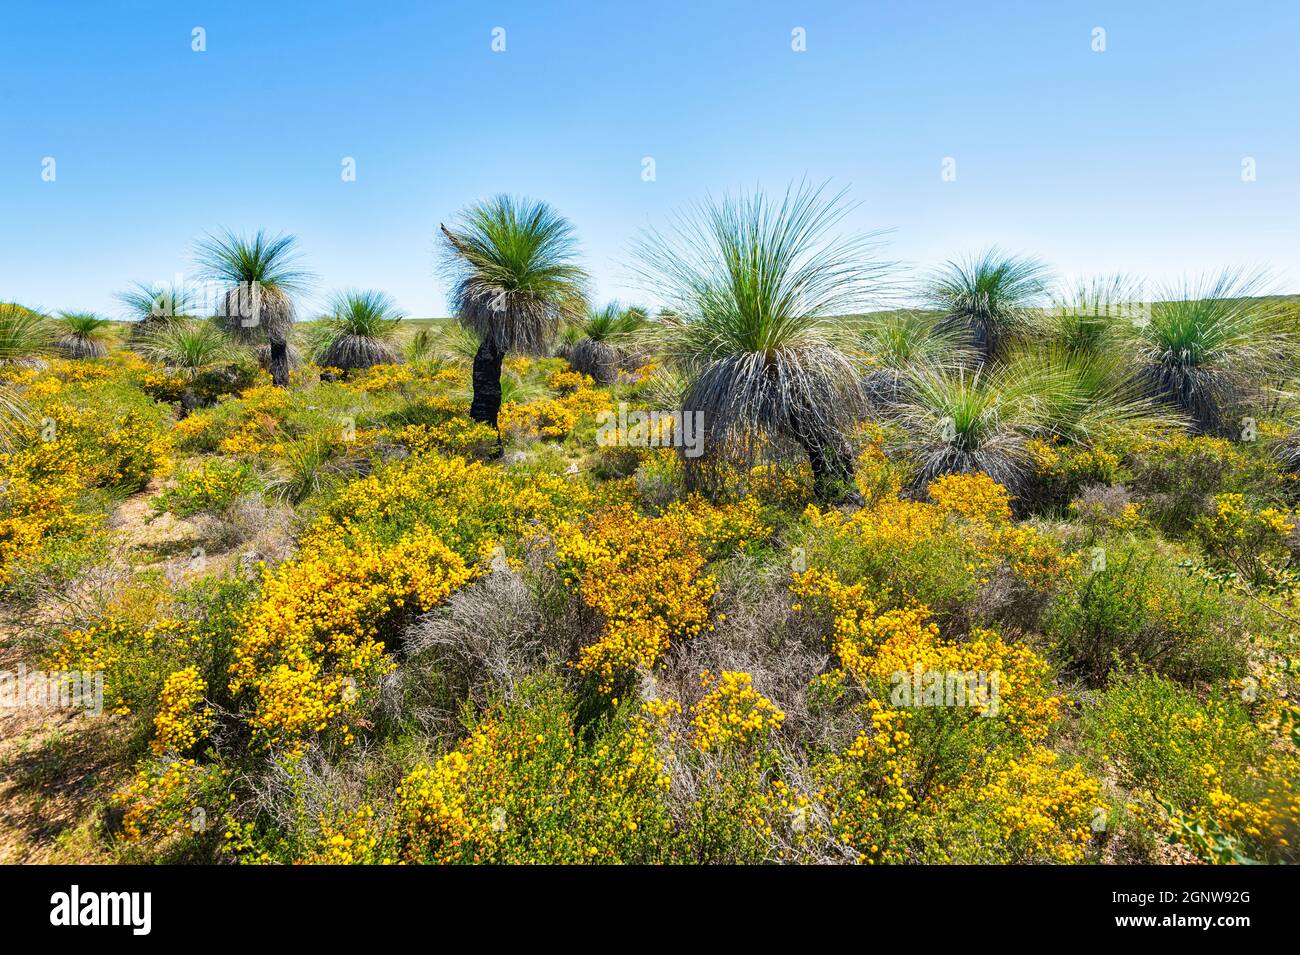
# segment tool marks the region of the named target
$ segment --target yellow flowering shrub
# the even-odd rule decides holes
[[[80,537],[97,523],[95,517],[80,507],[82,486],[76,473],[47,473],[33,477],[21,456],[0,455],[0,470],[5,476],[0,483],[0,586],[9,583],[16,569],[33,564],[49,542],[58,539]]]
[[[256,490],[259,482],[251,465],[246,461],[212,458],[185,469],[177,476],[175,483],[156,498],[152,504],[157,513],[169,512],[181,518],[204,513],[214,515],[223,515],[242,495]]]
[[[395,813],[396,857],[405,862],[594,863],[656,861],[670,823],[662,795],[669,782],[657,744],[657,717],[627,705],[587,740],[575,733],[571,711],[574,702],[552,682],[524,686],[521,698],[490,711],[457,748],[430,765],[417,766],[398,787]]]
[[[1086,485],[1110,485],[1124,483],[1129,476],[1119,449],[1093,444],[1064,444],[1055,439],[1032,438],[1025,447],[1034,473],[1028,495],[1037,506],[1063,506]]]
[[[1048,692],[1050,671],[1046,662],[1025,645],[1007,643],[992,631],[977,628],[962,642],[944,640],[924,605],[881,611],[860,584],[846,586],[832,574],[812,569],[793,575],[791,593],[802,602],[795,605],[800,612],[820,612],[832,622],[828,643],[838,662],[859,685],[881,692],[897,674],[921,672],[998,674],[997,702],[992,714],[1019,737],[1031,742],[1044,741],[1061,708],[1062,699]],[[971,714],[982,718],[991,711],[987,701],[977,700],[969,709]]]
[[[577,415],[562,399],[542,399],[526,403],[508,403],[500,411],[498,425],[502,434],[514,437],[565,437],[576,425]]]
[[[192,623],[169,615],[171,610],[165,595],[157,595],[157,581],[145,580],[129,589],[109,604],[102,619],[87,626],[64,629],[58,632],[42,659],[42,667],[52,671],[103,672],[104,709],[109,712],[124,713],[148,710],[156,705],[167,678],[188,655],[196,640]]]
[[[1178,433],[1161,439],[1135,443],[1128,450],[1127,462],[1132,472],[1132,480],[1125,483],[1128,488],[1146,499],[1145,512],[1147,518],[1171,536],[1182,536],[1193,530],[1199,518],[1205,513],[1207,500],[1218,494],[1242,493],[1252,497],[1275,498],[1288,482],[1280,472],[1278,459],[1259,446],[1209,436]]]
[[[1064,554],[1058,542],[1033,525],[1021,524],[997,528],[985,538],[984,554],[988,559],[1001,562],[1022,582],[1034,590],[1049,591],[1082,568],[1082,560],[1079,554]]]
[[[555,530],[556,561],[566,574],[566,584],[575,586],[583,603],[602,617],[605,631],[597,642],[581,648],[576,665],[578,671],[596,676],[601,689],[612,693],[617,683],[638,668],[652,669],[667,649],[671,637],[688,638],[708,627],[709,603],[716,589],[714,580],[703,573],[706,558],[698,543],[688,536],[678,524],[662,519],[640,517],[625,506],[598,514],[586,525],[563,525]]]
[[[752,501],[718,508],[696,499],[670,507],[661,517],[642,517],[626,504],[597,513],[585,524],[563,522],[554,532],[556,563],[585,605],[600,615],[605,627],[600,640],[580,650],[576,668],[595,677],[604,692],[613,692],[617,684],[637,669],[653,669],[667,649],[671,638],[686,639],[709,627],[709,603],[716,589],[715,580],[702,572],[709,557],[734,547],[743,547],[747,539],[765,531]]]
[[[1291,561],[1291,540],[1296,528],[1296,521],[1290,514],[1276,507],[1252,507],[1241,493],[1226,493],[1214,496],[1211,514],[1198,519],[1197,528],[1207,553],[1217,565],[1235,573],[1251,585],[1266,587],[1284,579],[1282,572]]]
[[[54,436],[52,440],[41,439],[48,457],[69,452],[80,464],[81,478],[89,486],[118,487],[134,490],[144,485],[153,476],[164,474],[171,468],[171,447],[169,433],[161,426],[158,416],[134,408],[106,423],[104,409],[57,405],[44,407],[45,423],[40,427],[52,429]]]
[[[383,834],[374,809],[370,804],[364,804],[350,812],[322,820],[319,844],[303,861],[309,864],[334,865],[385,864],[393,861],[384,854]]]
[[[1093,820],[1101,808],[1099,783],[1077,766],[1060,768],[1058,755],[1045,747],[1033,747],[1023,758],[999,768],[990,781],[980,789],[977,799],[992,811],[999,838],[1005,840],[1014,858],[1048,860],[1061,863],[1082,862],[1092,835]]]
[[[417,373],[411,366],[399,364],[380,364],[353,373],[344,385],[351,390],[363,393],[375,393],[399,389],[416,381]]]
[[[590,376],[571,369],[557,369],[547,379],[547,386],[553,390],[562,393],[567,393],[577,391],[581,389],[591,389],[595,388],[595,382]]]
[[[341,529],[330,527],[313,532],[302,555],[266,574],[258,600],[251,606],[236,637],[230,689],[235,695],[247,690],[253,697],[249,724],[270,743],[291,742],[309,733],[336,729],[345,744],[354,738],[346,717],[367,685],[392,668],[383,636],[393,617],[431,608],[474,575],[463,559],[427,530],[418,531],[389,547],[362,541],[346,543]]]
[[[1152,673],[1124,672],[1115,679],[1087,715],[1085,726],[1088,740],[1105,764],[1116,768],[1133,801],[1173,837],[1188,842],[1193,849],[1205,850],[1209,847],[1187,839],[1195,827],[1179,826],[1178,820],[1197,820],[1237,843],[1247,856],[1270,861],[1296,861],[1295,837],[1300,828],[1300,754],[1293,739],[1266,720],[1255,720],[1244,700],[1217,693],[1204,702],[1179,685]]]
[[[856,458],[855,477],[855,484],[868,506],[873,506],[884,500],[896,498],[903,486],[903,478],[900,467],[888,457],[880,441],[873,441],[864,448]]]
[[[186,380],[182,375],[170,372],[165,369],[151,369],[141,372],[140,383],[143,390],[152,397],[159,401],[166,402],[175,402],[180,401],[186,389]]]
[[[980,471],[974,474],[957,474],[944,476],[930,483],[927,487],[928,496],[942,512],[956,514],[972,521],[987,524],[1004,524],[1011,520],[1010,498],[1005,488]]]
[[[600,412],[612,407],[613,403],[608,391],[584,386],[575,389],[557,398],[545,398],[525,403],[506,403],[499,413],[498,425],[502,435],[518,438],[563,438],[573,431],[581,419],[592,419]]]
[[[701,673],[701,683],[707,694],[692,708],[693,746],[704,753],[730,746],[746,747],[759,738],[766,737],[778,730],[785,717],[783,712],[753,688],[751,674],[725,670],[716,677],[709,671]]]
[[[438,424],[425,424],[419,423],[407,425],[395,432],[394,439],[414,453],[421,454],[436,450],[458,452],[481,450],[495,443],[497,439],[496,431],[486,424],[474,421],[466,416],[454,416]]]
[[[144,844],[152,847],[152,857],[157,858],[163,853],[184,859],[185,846],[197,843],[215,844],[222,829],[222,820],[229,804],[224,792],[228,779],[227,772],[217,765],[203,765],[192,759],[166,757],[146,761],[131,780],[112,795],[111,804],[122,813],[117,837],[127,846]]]
[[[575,518],[591,509],[600,497],[585,486],[561,477],[542,474],[518,475],[487,464],[429,454],[387,466],[346,486],[314,526],[317,531],[339,528],[348,539],[394,542],[416,527],[428,527],[467,561],[475,559],[484,540],[507,543],[534,536],[546,527]]]
[[[1098,785],[1075,769],[1057,769],[1054,754],[1043,748],[1064,701],[1051,692],[1048,663],[1026,646],[1007,642],[992,631],[976,629],[963,641],[945,640],[923,605],[881,610],[861,583],[846,585],[832,573],[813,568],[794,575],[791,588],[796,609],[829,621],[828,642],[840,670],[821,677],[819,684],[844,700],[850,684],[867,699],[858,706],[865,728],[842,753],[832,753],[817,766],[818,800],[827,812],[832,835],[864,862],[924,861],[935,848],[946,845],[947,856],[929,861],[1078,861],[1090,835],[1087,823],[1098,804]],[[935,679],[953,698],[921,689],[922,679]],[[991,838],[1005,855],[993,860],[982,855]]]
[[[154,737],[150,745],[155,754],[160,755],[170,752],[181,754],[189,751],[208,735],[214,721],[212,711],[203,703],[207,685],[200,675],[197,667],[192,666],[172,673],[164,682],[154,720]]]
[[[799,540],[810,564],[840,569],[845,578],[867,583],[880,601],[903,607],[920,602],[945,615],[975,601],[979,592],[1000,566],[1026,587],[1047,591],[1080,568],[1079,557],[1064,553],[1056,541],[1032,525],[1012,523],[1007,491],[983,474],[946,476],[929,484],[932,503],[887,496],[849,515],[810,505],[805,511],[808,534]]]

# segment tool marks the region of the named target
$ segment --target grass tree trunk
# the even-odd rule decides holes
[[[843,442],[825,442],[809,436],[796,436],[799,443],[807,455],[813,475],[814,491],[819,501],[860,500],[854,483],[855,471],[851,449]]]
[[[270,345],[270,370],[274,385],[285,388],[289,383],[288,341],[279,341],[271,340]]]
[[[498,418],[502,395],[500,379],[504,352],[497,350],[490,336],[480,344],[473,361],[472,376],[473,396],[469,414],[473,420],[488,424],[494,428],[498,428]]]

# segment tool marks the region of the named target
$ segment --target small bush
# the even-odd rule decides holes
[[[1063,668],[1099,686],[1118,661],[1136,660],[1180,680],[1223,680],[1242,673],[1247,647],[1241,632],[1251,620],[1238,601],[1205,579],[1195,578],[1157,547],[1120,539],[1094,551],[1095,569],[1079,583],[1077,590],[1062,592],[1049,616],[1047,633],[1054,641]]]
[[[1267,861],[1296,861],[1295,839],[1300,829],[1300,759],[1293,744],[1279,742],[1258,727],[1246,703],[1226,694],[1213,694],[1206,702],[1172,681],[1151,672],[1120,671],[1084,719],[1085,739],[1098,763],[1116,770],[1148,825],[1198,849],[1187,837],[1192,830],[1215,831],[1233,841],[1245,856]],[[1207,851],[1210,843],[1202,842],[1198,848]]]
[[[202,514],[219,517],[227,513],[241,496],[257,489],[261,481],[250,462],[212,457],[179,474],[174,485],[163,492],[152,502],[156,513],[170,513],[182,519]]]

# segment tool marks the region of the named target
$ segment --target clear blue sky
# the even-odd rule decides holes
[[[445,290],[434,269],[436,225],[470,200],[504,190],[548,199],[575,223],[600,297],[632,298],[622,265],[637,231],[702,194],[758,186],[776,190],[804,176],[851,187],[855,229],[892,229],[891,256],[923,268],[991,244],[1038,254],[1067,274],[1122,271],[1164,278],[1230,264],[1272,266],[1284,291],[1300,291],[1300,9],[1295,0],[1261,0],[1244,5],[1204,2],[848,2],[393,2],[15,2],[6,2],[0,50],[0,298],[56,309],[115,310],[112,294],[135,280],[163,280],[190,269],[193,239],[218,227],[294,232],[323,290],[351,286],[384,288],[412,315],[446,315]],[[1258,181],[1242,182],[1242,158],[1255,158]],[[341,181],[342,158],[355,157],[357,181]],[[207,52],[190,50],[195,26],[206,29]],[[956,158],[957,180],[941,181],[943,157]],[[806,29],[806,53],[790,49],[795,26]],[[505,28],[506,52],[491,51],[493,27]],[[57,179],[41,181],[43,157],[55,157]],[[1094,26],[1106,29],[1106,52],[1092,52]],[[646,155],[656,160],[656,182],[641,180]]]

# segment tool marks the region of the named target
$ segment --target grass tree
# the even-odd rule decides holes
[[[197,301],[193,289],[181,283],[168,285],[138,283],[114,296],[122,306],[126,318],[133,323],[130,337],[135,341],[149,336],[164,324],[193,317],[197,311]]]
[[[220,325],[208,320],[184,319],[160,324],[149,335],[142,338],[137,346],[146,356],[190,381],[211,368],[236,360],[239,356],[239,349]]]
[[[110,329],[108,320],[92,313],[82,312],[61,312],[55,324],[56,333],[55,346],[65,357],[76,359],[87,359],[105,357],[109,351],[106,342]]]
[[[399,326],[403,316],[393,300],[383,292],[373,290],[357,291],[338,292],[330,301],[328,312],[322,320],[324,345],[316,359],[320,365],[348,371],[371,367],[375,365],[397,363],[402,358],[396,346]]]
[[[930,277],[925,290],[928,305],[941,313],[944,326],[963,332],[980,361],[989,362],[1001,356],[1014,339],[1029,330],[1039,312],[1048,288],[1049,272],[1038,259],[1011,255],[994,248],[964,261],[950,261]]]
[[[971,353],[956,330],[935,320],[933,315],[907,310],[892,310],[865,316],[860,325],[860,345],[867,369],[862,382],[866,395],[873,406],[887,405],[900,399],[912,372],[919,368],[956,368],[970,362]]]
[[[584,314],[587,275],[577,262],[577,239],[570,223],[545,202],[502,195],[468,206],[451,226],[440,227],[445,240],[445,266],[453,283],[452,300],[457,319],[480,339],[472,370],[473,395],[470,410],[473,419],[496,427],[501,403],[501,364],[506,353],[543,354],[549,339],[561,322]]]
[[[0,303],[0,365],[26,365],[40,360],[51,349],[52,335],[49,320],[41,313],[13,303]],[[4,383],[0,383],[0,451],[9,452],[20,442],[24,428],[32,419],[31,407],[17,391]]]
[[[1053,291],[1038,341],[1058,347],[1071,356],[1102,357],[1122,350],[1125,332],[1145,315],[1141,283],[1125,275],[1084,277]]]
[[[1300,475],[1300,425],[1295,425],[1284,437],[1276,442],[1273,449],[1278,459],[1289,472]]]
[[[1044,346],[1021,348],[1009,355],[999,381],[1014,401],[1033,408],[1039,421],[1038,435],[1076,444],[1095,444],[1105,438],[1131,441],[1139,436],[1167,432],[1186,424],[1180,414],[1152,400],[1132,377],[1130,359],[1120,350],[1080,351],[1060,342],[1049,342]]]
[[[910,370],[897,400],[877,410],[881,418],[896,425],[895,450],[916,464],[915,490],[944,474],[983,472],[1018,494],[1028,471],[1028,440],[1035,437],[1077,444],[1095,444],[1109,438],[1127,439],[1177,427],[1181,419],[1155,405],[1123,372],[1123,357],[1112,354],[1076,353],[1057,342],[1044,347],[1020,347],[996,365],[981,364],[974,369],[919,365]]]
[[[1015,377],[1004,370],[980,366],[974,370],[918,368],[911,373],[904,398],[890,407],[886,416],[900,426],[897,450],[912,459],[916,466],[915,486],[921,488],[940,475],[982,472],[1012,490],[1019,487],[1027,466],[1027,437],[1045,424],[1043,404],[1027,400]]]
[[[1237,431],[1228,413],[1258,392],[1263,384],[1294,372],[1296,341],[1274,301],[1260,298],[1268,281],[1263,273],[1229,269],[1212,276],[1185,281],[1163,291],[1151,305],[1149,318],[1135,324],[1133,331],[1139,376],[1151,394],[1185,413],[1196,433],[1218,434]]]
[[[580,322],[569,321],[562,324],[556,332],[554,342],[554,355],[563,359],[567,361],[571,359],[574,347],[585,337]]]
[[[785,455],[796,450],[809,461],[818,495],[824,499],[850,492],[854,466],[848,438],[864,406],[852,324],[840,317],[860,312],[880,286],[886,265],[876,259],[877,243],[873,235],[840,237],[834,233],[850,209],[842,192],[828,195],[824,188],[802,184],[774,200],[760,193],[707,200],[678,217],[672,237],[651,230],[638,244],[639,273],[647,286],[671,298],[671,311],[657,323],[664,353],[682,376],[681,408],[688,415],[702,415],[704,446],[703,456],[685,459],[688,482],[699,485],[720,462],[746,469],[761,454]]]
[[[29,364],[39,360],[52,349],[54,338],[54,330],[47,316],[38,311],[12,303],[0,303],[0,365]]]
[[[590,376],[599,384],[610,384],[616,379],[619,368],[626,355],[626,347],[636,333],[645,326],[647,320],[645,311],[634,307],[625,309],[617,302],[610,302],[602,308],[591,310],[579,327],[583,335],[572,346],[567,358],[574,369]]]
[[[298,265],[297,240],[293,235],[271,236],[260,230],[250,237],[230,232],[206,237],[198,243],[196,256],[203,275],[225,285],[219,316],[232,336],[242,343],[259,343],[264,339],[269,345],[269,368],[274,384],[284,387],[288,384],[290,338],[295,318],[294,296],[306,293],[313,276]]]

